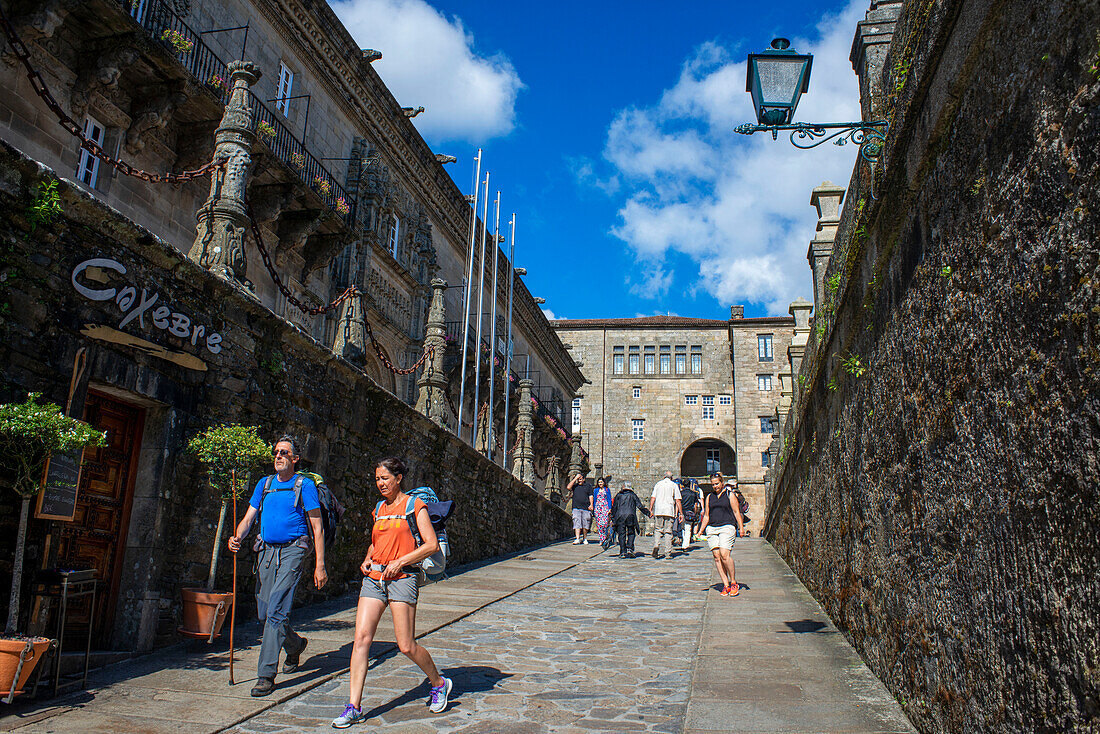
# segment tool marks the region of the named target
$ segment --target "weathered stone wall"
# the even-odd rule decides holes
[[[873,201],[863,166],[849,190],[829,276],[840,274],[834,309],[824,309],[802,365],[805,390],[788,419],[768,536],[923,731],[1096,731],[1100,724],[1100,489],[1100,297],[1100,4],[1070,0],[955,1],[906,2],[888,54],[876,114],[892,121]]]
[[[264,436],[273,438],[288,428],[307,441],[306,454],[348,508],[337,544],[330,554],[331,593],[360,577],[357,568],[369,544],[370,516],[378,496],[373,484],[373,462],[387,455],[405,456],[412,467],[407,486],[429,485],[459,506],[448,526],[455,565],[559,538],[569,530],[569,516],[375,384],[362,373],[233,286],[198,267],[175,248],[142,231],[75,186],[60,183],[63,218],[30,232],[26,214],[39,181],[49,173],[5,146],[0,151],[0,298],[4,304],[0,332],[0,401],[19,400],[32,389],[64,405],[74,356],[79,347],[89,348],[87,383],[146,409],[145,429],[112,639],[120,649],[148,646],[159,615],[174,603],[179,587],[205,580],[219,501],[207,490],[201,469],[182,449],[189,436],[214,423],[228,421],[259,425]],[[157,294],[160,302],[224,338],[216,350],[160,329],[149,315],[121,326],[124,313],[116,300],[91,301],[73,288],[72,269],[90,258],[109,258],[126,266],[126,275],[104,270],[100,283],[81,274],[76,280],[91,288],[122,288],[125,282]],[[28,566],[36,565],[47,523],[32,520]],[[0,503],[5,528],[15,523],[15,496],[6,490]],[[228,587],[229,562],[221,565],[220,584]],[[100,339],[83,335],[89,324],[100,328]],[[143,341],[134,347],[117,343],[122,337]],[[163,359],[151,351],[166,348]]]

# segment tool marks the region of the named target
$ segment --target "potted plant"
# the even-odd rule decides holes
[[[220,495],[221,503],[207,580],[204,588],[185,588],[181,590],[183,605],[183,623],[179,631],[188,636],[205,638],[210,641],[217,637],[234,593],[215,592],[214,587],[228,505],[230,501],[236,502],[247,490],[251,473],[271,459],[271,446],[258,436],[257,427],[232,424],[223,424],[211,427],[192,438],[188,444],[188,451],[195,454],[208,471],[210,488]]]
[[[50,641],[45,638],[28,638],[16,633],[19,617],[25,540],[31,499],[39,492],[50,454],[72,452],[91,446],[103,446],[107,436],[82,421],[66,416],[56,404],[38,402],[40,393],[30,393],[25,402],[0,405],[0,456],[5,460],[6,470],[13,489],[22,499],[13,560],[11,593],[5,632],[0,638],[0,691],[9,692],[20,689],[25,683]]]

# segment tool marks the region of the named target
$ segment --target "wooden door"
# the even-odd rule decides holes
[[[58,566],[62,568],[96,568],[98,581],[94,611],[93,644],[104,647],[112,627],[133,494],[133,484],[143,426],[144,410],[90,389],[85,405],[84,420],[107,435],[105,447],[87,449],[84,454],[75,515],[72,522],[59,522],[55,526],[59,535]],[[86,629],[90,608],[86,600],[71,606],[68,615],[71,625]]]

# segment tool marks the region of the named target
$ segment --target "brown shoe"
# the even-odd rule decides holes
[[[293,652],[287,652],[282,668],[282,673],[295,673],[299,666],[301,655],[309,642],[305,637],[301,637],[301,645]]]
[[[251,692],[251,696],[256,697],[261,697],[269,695],[275,690],[274,680],[270,678],[259,677]]]

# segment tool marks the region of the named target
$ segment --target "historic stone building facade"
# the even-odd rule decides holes
[[[667,316],[614,319],[559,320],[552,323],[579,363],[589,383],[573,401],[573,431],[580,434],[592,466],[617,483],[630,480],[641,497],[648,498],[654,483],[668,470],[679,476],[701,478],[716,470],[738,478],[753,508],[750,529],[757,535],[763,518],[763,474],[768,462],[767,448],[772,439],[772,422],[782,393],[779,375],[789,371],[788,355],[795,319],[787,317],[743,318],[743,307],[733,307],[729,321]]]
[[[370,65],[378,53],[359,48],[326,4],[295,0],[90,0],[4,1],[2,8],[19,40],[0,45],[0,178],[4,179],[0,292],[0,402],[18,401],[34,390],[110,433],[109,449],[87,456],[71,520],[32,517],[28,538],[28,564],[97,568],[101,585],[94,629],[95,646],[142,649],[171,640],[178,586],[196,581],[213,539],[212,503],[201,472],[184,448],[189,437],[215,423],[257,424],[268,438],[288,428],[304,439],[305,454],[349,507],[348,529],[333,552],[331,575],[338,583],[356,576],[374,497],[369,463],[383,454],[412,458],[417,481],[459,500],[462,513],[452,544],[458,562],[513,550],[564,532],[569,518],[539,496],[560,481],[560,468],[586,461],[560,417],[584,378],[519,278],[515,278],[513,349],[537,380],[523,384],[518,367],[510,380],[498,365],[493,417],[520,461],[509,475],[495,444],[474,451],[469,430],[455,438],[459,379],[481,360],[483,406],[493,357],[486,337],[461,365],[460,327],[471,207],[409,119]],[[0,503],[0,529],[13,536],[16,516],[10,491]],[[35,93],[24,60],[49,90],[53,107]],[[105,158],[118,159],[153,176],[127,176]],[[507,285],[514,269],[501,252],[497,279]],[[35,207],[57,203],[61,212],[38,221]],[[167,182],[161,174],[198,169],[197,175]],[[503,416],[503,386],[511,386],[511,417]],[[470,388],[464,416],[476,412]],[[507,288],[501,288],[498,311],[504,313]]]

